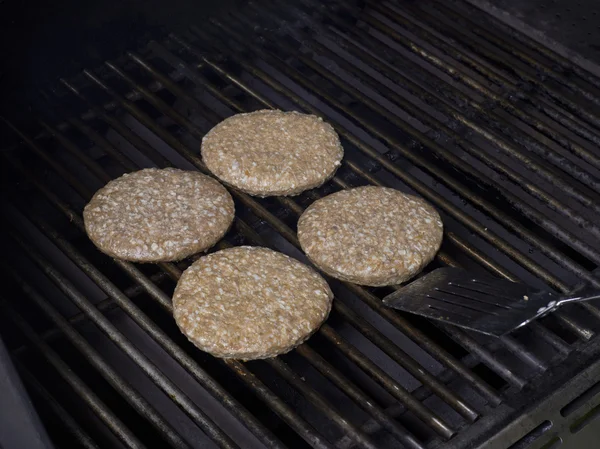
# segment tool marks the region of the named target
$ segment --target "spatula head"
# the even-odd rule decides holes
[[[501,336],[529,322],[553,309],[559,299],[551,293],[533,289],[523,284],[515,283],[489,276],[480,276],[476,278],[464,270],[453,268],[439,268],[384,298],[384,304],[394,308],[493,336]]]

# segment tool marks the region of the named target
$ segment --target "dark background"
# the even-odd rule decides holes
[[[37,89],[55,81],[61,76],[75,73],[84,66],[93,67],[100,64],[105,60],[115,58],[124,51],[134,49],[153,38],[158,39],[168,31],[181,31],[193,24],[198,25],[210,14],[217,14],[220,8],[233,7],[240,3],[233,0],[57,0],[52,1],[26,0],[0,0],[0,111],[6,113],[5,109],[24,105],[35,100]]]

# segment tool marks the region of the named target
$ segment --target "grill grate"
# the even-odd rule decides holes
[[[328,117],[342,139],[347,154],[338,174],[324,187],[293,198],[256,199],[234,190],[237,214],[233,229],[219,248],[242,243],[269,246],[302,259],[294,224],[309,203],[332,191],[364,184],[385,185],[420,194],[439,209],[446,225],[444,246],[432,266],[461,266],[565,292],[600,282],[593,271],[600,260],[598,241],[600,156],[595,145],[600,142],[599,79],[522,35],[511,32],[465,2],[369,3],[359,16],[342,2],[299,1],[293,8],[278,1],[248,7],[161,42],[60,83],[53,92],[44,92],[48,109],[37,111],[36,124],[4,123],[15,139],[13,148],[3,152],[10,184],[7,202],[7,253],[16,257],[3,267],[11,285],[2,298],[5,326],[18,366],[35,396],[59,417],[53,436],[88,447],[319,447],[396,447],[419,448],[506,447],[549,419],[549,412],[566,405],[593,384],[597,358],[600,309],[592,302],[569,307],[498,340],[431,323],[384,307],[380,300],[390,289],[370,289],[330,280],[336,295],[331,318],[310,341],[288,355],[272,360],[246,363],[215,360],[192,348],[172,324],[170,294],[186,263],[139,265],[102,257],[86,239],[80,212],[95,190],[118,174],[147,166],[179,166],[208,172],[197,151],[204,133],[229,114],[264,108],[296,109]],[[555,427],[542,425],[547,441],[569,422],[553,416]]]

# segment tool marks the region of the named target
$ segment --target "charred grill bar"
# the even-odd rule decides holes
[[[2,127],[11,142],[2,153],[10,188],[5,200],[7,246],[20,256],[3,264],[10,288],[2,296],[3,315],[24,380],[41,406],[60,418],[52,434],[85,447],[197,447],[211,443],[219,447],[352,447],[459,448],[486,443],[497,449],[518,442],[539,448],[558,436],[600,400],[586,393],[598,372],[600,309],[593,303],[572,305],[498,341],[403,315],[380,304],[388,289],[372,289],[330,280],[336,295],[330,321],[309,341],[289,355],[263,362],[218,361],[198,352],[178,332],[171,319],[170,292],[187,263],[136,265],[103,257],[86,241],[80,210],[98,187],[122,173],[147,166],[178,166],[207,171],[199,155],[199,142],[208,129],[230,114],[265,108],[295,109],[324,116],[337,130],[347,151],[341,170],[326,186],[293,198],[258,199],[232,190],[238,212],[233,229],[218,247],[241,244],[265,245],[301,258],[294,223],[310,202],[332,191],[365,184],[392,186],[422,195],[440,211],[446,224],[444,244],[433,265],[461,266],[568,292],[585,285],[600,286],[594,270],[600,261],[599,230],[600,128],[600,79],[531,39],[512,30],[465,2],[369,2],[359,14],[345,3],[302,0],[291,6],[279,1],[253,5],[198,26],[186,35],[175,35],[59,83],[52,92],[42,92],[48,105],[24,125],[4,116]],[[138,384],[118,364],[122,359],[145,379]],[[101,343],[110,344],[117,356],[105,353]],[[77,403],[88,410],[79,416]]]

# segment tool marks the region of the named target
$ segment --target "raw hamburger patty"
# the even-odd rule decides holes
[[[343,150],[338,136],[332,127],[317,116],[298,113],[272,110],[262,110],[255,112],[235,115],[223,121],[207,133],[202,142],[202,157],[208,168],[221,180],[251,195],[262,196],[296,195],[306,190],[320,186],[334,175],[343,157]]]
[[[300,217],[298,225],[298,235],[301,246],[313,263],[328,274],[339,279],[369,286],[380,286],[398,284],[411,278],[419,272],[433,259],[441,244],[443,233],[443,226],[439,215],[433,207],[420,198],[389,188],[370,186],[340,191],[316,201]]]
[[[198,172],[180,170],[171,168],[163,169],[150,168],[124,175],[110,182],[95,194],[84,210],[84,221],[87,234],[100,250],[113,257],[130,261],[145,262],[175,261],[210,248],[226,233],[234,218],[234,203],[226,189],[217,181]]]
[[[288,256],[265,248],[244,246],[223,250],[203,257],[191,265],[183,274],[178,283],[173,296],[174,314],[178,326],[191,342],[201,349],[221,358],[252,359],[269,358],[289,351],[303,342],[316,331],[329,314],[333,295],[326,281],[311,268]]]

